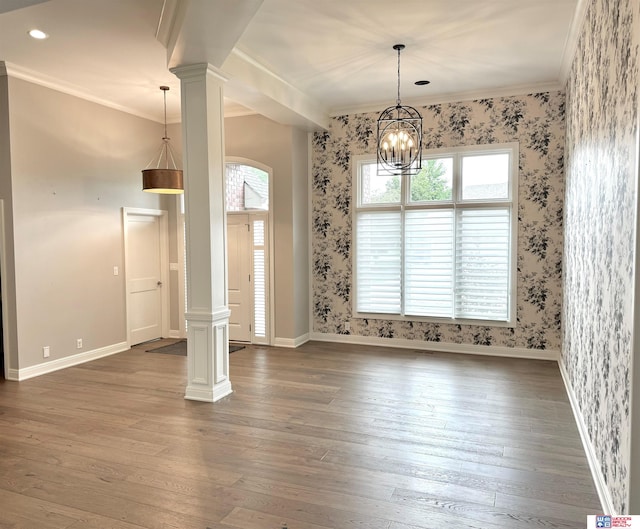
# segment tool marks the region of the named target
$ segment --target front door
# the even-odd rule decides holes
[[[229,308],[231,312],[229,323],[229,336],[231,341],[251,342],[251,316],[252,312],[251,295],[250,259],[251,237],[249,215],[228,214],[227,218],[228,272],[228,290]]]
[[[127,218],[127,279],[128,313],[130,336],[130,344],[133,345],[162,337],[162,310],[163,306],[162,291],[164,287],[162,283],[161,224],[161,218],[156,215],[136,214],[128,213]]]

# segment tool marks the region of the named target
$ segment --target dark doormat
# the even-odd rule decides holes
[[[172,344],[153,349],[146,350],[146,352],[169,354],[183,356],[187,355],[187,340],[181,340]],[[239,350],[244,349],[244,346],[229,344],[229,354]]]

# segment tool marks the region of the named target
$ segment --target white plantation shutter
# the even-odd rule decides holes
[[[454,231],[454,217],[452,209],[433,209],[431,210],[411,210],[406,212],[405,221],[405,250],[404,273],[405,314],[418,316],[453,317],[454,257],[453,235]]]
[[[456,244],[456,276],[455,317],[462,318],[493,320],[508,320],[509,314],[510,241],[510,207],[503,208],[463,209],[457,211]]]
[[[370,157],[354,157],[355,205],[353,221],[355,234],[353,311],[359,318],[386,314],[390,320],[421,320],[428,318],[455,323],[472,323],[513,326],[516,320],[515,299],[518,193],[518,144],[514,143],[452,148],[445,153],[441,149],[425,157],[430,160],[449,160],[448,169],[432,164],[421,176],[404,174],[381,182],[372,177],[375,161]]]
[[[358,312],[401,314],[401,211],[396,211],[359,212],[356,218],[357,242],[356,248],[357,258],[356,270],[357,308]]]
[[[266,281],[267,267],[265,251],[265,224],[264,220],[253,220],[253,276],[254,298],[254,338],[266,338],[267,312],[267,302]]]

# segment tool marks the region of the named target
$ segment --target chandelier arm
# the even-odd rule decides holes
[[[165,150],[166,144],[163,144],[163,145],[160,151],[156,165],[156,168],[160,168],[162,161],[162,159],[166,149]]]
[[[156,156],[154,156],[145,167],[144,170],[149,169],[153,163],[156,158],[154,157]]]
[[[177,165],[175,161],[173,150],[170,144],[166,144],[168,145],[168,153],[172,164],[174,169],[177,169]]]

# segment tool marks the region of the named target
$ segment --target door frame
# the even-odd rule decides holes
[[[269,323],[267,327],[267,340],[261,344],[273,346],[275,338],[275,279],[274,264],[275,258],[274,245],[275,247],[273,200],[273,170],[268,166],[247,158],[230,156],[225,158],[225,180],[226,178],[226,164],[239,164],[251,166],[266,172],[269,176],[269,207],[268,211],[256,210],[252,213],[266,215],[267,228],[266,232],[268,257],[267,261],[269,270],[267,291],[268,301],[267,307]],[[185,252],[186,248],[184,199],[182,195],[176,195],[176,202],[178,220],[177,224],[178,260],[179,276],[180,333],[181,337],[186,338],[186,321],[184,317],[186,292]],[[252,298],[252,344],[254,327],[253,316],[253,295]],[[246,210],[238,213],[248,214],[251,218],[252,210]],[[225,248],[226,267],[228,265],[228,253]],[[225,214],[234,213],[225,211]],[[253,253],[251,251],[251,260]],[[253,265],[251,273],[253,274]]]
[[[169,253],[168,212],[163,210],[129,207],[122,207],[123,238],[124,252],[124,272],[125,300],[126,338],[127,345],[131,348],[131,326],[129,317],[131,304],[130,295],[128,288],[128,281],[129,259],[130,255],[129,248],[128,222],[130,216],[144,216],[155,217],[159,218],[160,240],[160,281],[162,282],[161,295],[161,327],[162,337],[169,337],[169,317],[170,313],[169,298]]]
[[[268,302],[267,306],[269,323],[267,330],[267,345],[274,346],[275,328],[275,281],[274,262],[275,258],[274,246],[275,242],[274,231],[274,194],[273,190],[274,184],[273,172],[272,168],[254,160],[242,157],[232,156],[227,156],[224,161],[225,165],[225,183],[226,181],[226,164],[239,164],[254,167],[263,171],[269,175],[269,207],[268,211],[260,210],[253,211],[254,214],[266,214],[267,222],[267,227],[266,234],[267,238],[268,264],[269,269],[268,280],[269,284],[267,290]],[[254,301],[252,295],[252,344],[253,342],[253,335],[254,323],[253,319]],[[251,272],[253,275],[253,252],[251,252]],[[247,210],[237,213],[247,213],[251,217],[252,210]],[[228,252],[225,256],[228,264]],[[234,212],[226,212],[227,215]]]

